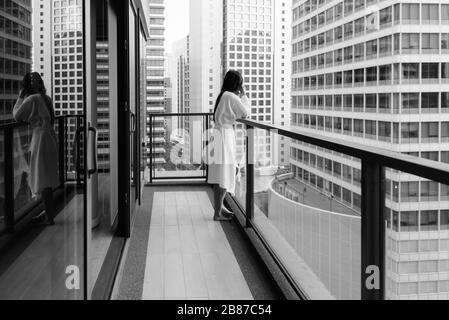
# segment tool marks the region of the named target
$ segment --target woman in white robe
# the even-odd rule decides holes
[[[224,81],[222,90],[217,100],[215,108],[215,126],[213,130],[211,142],[209,146],[209,172],[208,183],[214,185],[214,205],[215,209],[214,220],[219,221],[226,221],[232,219],[232,213],[227,210],[223,205],[224,199],[227,192],[234,195],[236,186],[236,173],[238,169],[236,150],[236,138],[234,126],[237,120],[247,118],[249,114],[250,106],[249,101],[243,88],[243,78],[239,72],[231,70],[226,75]]]
[[[55,116],[51,98],[46,95],[46,91],[43,80],[38,73],[29,73],[24,77],[22,90],[13,110],[13,115],[16,121],[29,123],[33,131],[32,140],[30,146],[31,159],[30,164],[30,187],[33,194],[41,196],[44,202],[46,219],[42,223],[48,225],[54,225],[54,219],[53,189],[59,187],[58,162],[58,147],[56,134],[53,127],[54,126]]]

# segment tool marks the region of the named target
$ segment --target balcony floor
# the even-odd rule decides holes
[[[251,250],[242,230],[234,222],[218,223],[213,221],[212,192],[210,188],[204,187],[154,187],[145,189],[143,202],[138,211],[118,294],[117,299],[170,300],[182,299],[203,300],[267,300],[280,298],[261,263]]]

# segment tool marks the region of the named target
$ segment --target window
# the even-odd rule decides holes
[[[441,48],[444,53],[448,53],[449,49],[449,34],[447,33],[442,33],[441,36]]]
[[[447,24],[449,24],[449,4],[442,4],[441,7],[441,17],[442,23]]]
[[[392,77],[392,66],[390,65],[383,65],[379,67],[379,81],[385,84],[390,83],[391,83]]]
[[[355,9],[356,11],[359,10],[363,9],[365,6],[365,0],[355,0]]]
[[[380,11],[380,24],[381,28],[390,25],[392,22],[392,7],[390,6]]]
[[[447,112],[449,109],[449,93],[447,92],[442,92],[441,95],[441,108],[446,110],[442,110],[442,111]]]
[[[344,3],[344,8],[345,16],[351,14],[353,11],[354,4],[354,0],[345,0]]]
[[[435,33],[423,33],[422,36],[422,52],[425,53],[439,53],[439,34]]]
[[[411,34],[403,34],[402,37],[402,52],[403,54],[408,53],[419,53],[419,34],[417,33],[413,33]]]
[[[443,230],[449,230],[449,210],[441,210],[440,213],[440,229]]]
[[[363,17],[361,18],[356,20],[355,23],[354,32],[356,36],[362,34],[364,32],[365,28],[365,18]]]
[[[387,93],[385,94],[379,94],[379,110],[383,112],[389,112],[391,109],[391,95]]]
[[[437,63],[423,63],[422,66],[422,79],[439,79],[439,64]]]
[[[418,82],[419,80],[419,64],[417,63],[406,63],[402,64],[402,77],[405,82],[411,82],[409,81]]]
[[[379,52],[380,56],[384,56],[391,55],[392,51],[392,38],[391,36],[387,36],[387,37],[380,38],[379,43]]]
[[[437,24],[439,23],[439,19],[438,4],[423,4],[422,7],[422,22],[425,24]]]
[[[419,4],[403,4],[402,7],[402,21],[405,23],[409,23],[414,24],[419,23]]]
[[[354,72],[354,80],[355,84],[363,85],[364,81],[364,69],[356,69]]]
[[[438,191],[439,187],[438,183],[431,181],[422,181],[421,184],[421,200],[422,202],[427,201],[434,201],[438,200]]]
[[[421,102],[421,103],[422,112],[429,112],[433,111],[431,109],[437,110],[439,108],[438,103],[439,105],[439,94],[437,93],[422,93]]]
[[[438,140],[439,136],[439,123],[437,122],[424,122],[422,123],[421,124],[421,134],[422,142],[426,142]]]
[[[351,63],[353,59],[353,47],[351,46],[349,47],[344,48],[344,59],[345,63]]]
[[[353,23],[351,22],[344,25],[344,35],[345,39],[349,39],[352,38],[354,29],[353,27]]]
[[[421,216],[420,225],[421,231],[437,231],[438,229],[438,213],[437,209],[432,211],[423,211],[421,212]]]
[[[366,69],[366,82],[369,83],[377,83],[377,67],[371,67]]]
[[[354,57],[355,61],[359,61],[364,59],[364,52],[365,48],[364,44],[358,44],[354,46]]]
[[[390,141],[391,139],[391,123],[389,122],[379,122],[378,124],[379,128],[378,130],[380,139],[386,141]]]
[[[363,120],[354,119],[354,135],[358,136],[363,137],[364,131],[364,125]]]
[[[400,220],[401,232],[409,232],[418,231],[418,212],[414,211],[410,211],[412,212],[401,212],[400,216]],[[409,190],[406,185],[405,192],[409,191],[412,195],[416,193],[417,196],[417,188],[412,190]],[[404,194],[404,191],[400,192]],[[408,183],[403,184],[405,185]]]
[[[377,135],[377,128],[376,121],[365,120],[365,131],[367,136],[372,136],[367,138],[373,138],[375,139]]]
[[[351,86],[353,82],[353,71],[351,70],[347,71],[345,71],[344,74],[344,84],[347,85]]]
[[[366,42],[366,57],[369,58],[369,57],[373,58],[377,57],[377,40],[378,39]]]
[[[401,126],[401,133],[402,139],[407,140],[412,140],[417,141],[419,138],[419,123],[402,123]]]

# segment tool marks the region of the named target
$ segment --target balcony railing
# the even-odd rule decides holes
[[[155,113],[147,115],[149,127],[149,141],[153,141],[145,146],[147,150],[149,169],[145,178],[147,183],[174,181],[190,180],[202,182],[206,182],[207,178],[207,167],[203,161],[203,155],[208,137],[203,135],[209,131],[213,118],[213,114],[202,113],[180,114],[161,114]]]
[[[33,128],[25,123],[12,123],[0,126],[0,236],[7,234],[14,234],[16,226],[26,219],[33,209],[40,205],[41,201],[32,194],[29,186],[30,164],[31,157],[30,148],[32,142]],[[64,189],[66,184],[70,182],[76,183],[80,182],[80,178],[75,167],[74,137],[76,130],[82,126],[83,116],[62,116],[55,119],[55,130],[57,135],[58,145],[58,159],[59,169],[58,167],[60,185],[58,189]]]
[[[402,275],[405,271],[394,266],[404,262],[403,247],[398,242],[413,239],[424,239],[417,245],[418,251],[436,256],[442,251],[449,251],[449,186],[449,165],[333,138],[330,134],[323,136],[278,126],[264,124],[242,119],[239,127],[247,127],[243,134],[237,133],[237,153],[241,156],[235,196],[227,198],[228,203],[237,214],[238,219],[253,239],[255,234],[299,297],[311,299],[360,299],[367,300],[407,298],[428,294],[444,296],[444,283],[420,283],[417,293]],[[411,195],[415,195],[414,200],[423,202],[430,211],[421,212],[422,218],[407,220],[411,213],[399,215],[398,211],[409,211],[413,209],[409,200]],[[211,114],[175,114],[162,116],[168,119],[178,119],[201,118],[203,124],[196,126],[208,130],[211,119]],[[281,165],[274,160],[281,157],[277,150],[288,142],[290,146],[284,153],[295,153]],[[193,131],[186,130],[186,135],[207,149],[208,135],[192,136]],[[170,179],[187,181],[190,176],[178,177],[184,171],[171,172]],[[427,270],[426,274],[443,272],[444,260],[438,269],[438,260],[436,269]],[[152,166],[152,182],[163,179]],[[412,184],[422,186],[415,192],[405,181],[416,181]],[[401,235],[397,231],[416,232],[412,235]],[[200,167],[206,179],[207,170],[202,163]],[[171,130],[175,128],[175,122],[184,127],[186,123],[174,121]],[[427,232],[420,235],[415,233],[420,231]],[[417,273],[413,279],[419,278]]]

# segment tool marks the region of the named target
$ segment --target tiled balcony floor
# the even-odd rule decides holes
[[[155,192],[152,211],[152,221],[149,235],[148,250],[143,293],[143,299],[249,299],[253,298],[220,223],[214,222],[212,218],[214,211],[206,191],[191,191],[187,192]]]
[[[122,281],[117,299],[167,300],[254,300],[254,285],[259,288],[265,286],[258,284],[259,280],[252,280],[252,276],[248,276],[248,269],[252,271],[252,266],[242,266],[241,258],[237,258],[235,245],[229,243],[229,230],[238,228],[232,222],[220,223],[213,221],[212,192],[210,188],[202,187],[181,188],[171,187],[145,188],[143,203],[137,215]],[[139,281],[144,283],[139,293],[132,293],[139,285]],[[237,250],[238,257],[250,255]],[[261,277],[261,272],[249,271],[256,276]],[[232,242],[243,241],[235,235]],[[137,258],[146,250],[146,257]],[[145,250],[137,248],[144,242]],[[263,295],[262,299],[272,299]],[[144,262],[145,267],[139,266]]]

